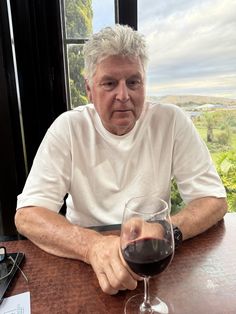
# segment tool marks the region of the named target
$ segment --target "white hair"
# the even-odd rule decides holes
[[[117,24],[113,27],[106,27],[97,33],[92,35],[90,39],[85,43],[83,53],[84,51],[84,58],[85,66],[84,70],[85,78],[91,83],[96,70],[97,65],[103,60],[109,56],[120,55],[130,57],[139,57],[145,72],[148,60],[146,42],[143,35],[137,31],[126,25]]]

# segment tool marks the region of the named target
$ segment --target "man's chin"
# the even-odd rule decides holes
[[[123,135],[131,131],[133,128],[135,124],[135,121],[129,121],[129,123],[120,121],[118,122],[114,125],[116,130],[117,135]]]

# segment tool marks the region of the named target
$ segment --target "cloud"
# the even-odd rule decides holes
[[[235,90],[236,82],[236,75],[227,76],[223,75],[215,76],[206,76],[198,79],[194,79],[190,80],[188,78],[179,80],[178,78],[173,79],[168,81],[154,80],[149,82],[147,92],[148,95],[157,95],[162,96],[170,94],[177,95],[183,95],[188,94],[208,96],[214,96],[232,98],[236,98]]]
[[[159,2],[148,0],[139,2],[146,5],[139,8],[140,14],[139,30],[146,35],[149,46],[150,61],[148,74],[150,87],[147,90],[158,94],[166,92],[168,94],[179,91],[187,93],[194,91],[200,94],[208,94],[226,97],[236,98],[235,82],[236,64],[236,0],[205,0],[194,1],[182,0],[177,2],[173,0],[168,0]]]

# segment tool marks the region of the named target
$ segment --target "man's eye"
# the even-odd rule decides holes
[[[108,81],[104,82],[100,84],[103,88],[103,89],[107,90],[111,90],[117,86],[117,82],[115,81]]]
[[[132,80],[127,80],[126,85],[127,83],[127,87],[131,89],[135,89],[139,88],[141,84],[141,80],[137,79],[130,79]]]

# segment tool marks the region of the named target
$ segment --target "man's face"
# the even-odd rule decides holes
[[[130,58],[122,56],[110,56],[98,64],[95,74],[93,77],[93,83],[91,87],[87,82],[86,84],[87,92],[89,99],[94,105],[105,128],[110,132],[117,135],[122,135],[127,133],[132,129],[139,118],[143,109],[145,94],[144,82],[145,76],[144,70],[140,61],[139,58]]]

